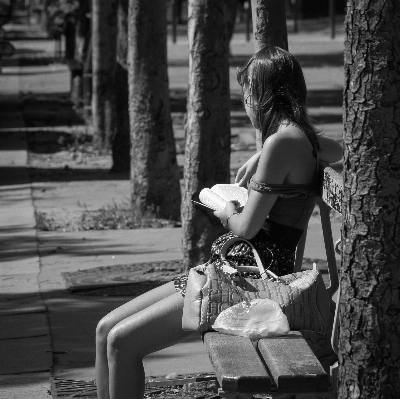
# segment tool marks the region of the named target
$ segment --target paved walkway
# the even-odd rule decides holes
[[[50,377],[81,380],[94,380],[94,332],[97,321],[110,310],[127,300],[119,297],[78,297],[67,292],[62,273],[102,266],[129,264],[154,260],[175,260],[181,257],[181,231],[176,228],[112,231],[60,232],[37,232],[35,227],[34,206],[28,172],[26,134],[21,108],[21,93],[67,92],[69,88],[69,76],[65,66],[60,64],[23,67],[14,60],[4,67],[0,79],[0,323],[0,399],[49,399]],[[200,340],[196,339],[156,353],[145,359],[146,375],[164,375],[172,373],[201,372],[212,371]],[[341,37],[330,42],[326,37],[318,41],[314,36],[303,34],[292,38],[293,48],[305,57],[335,54],[342,49]],[[305,69],[312,90],[339,90],[341,82],[331,66],[322,66],[316,74],[314,68]],[[305,257],[324,259],[321,229],[314,222],[310,227]],[[340,140],[341,124],[335,119],[341,112],[340,107],[315,106],[313,111],[332,115],[335,122],[328,125],[327,133]],[[48,56],[54,43],[42,40],[14,42],[21,52],[25,49],[43,49]],[[187,78],[178,67],[170,67],[171,87],[186,89]],[[184,59],[187,55],[187,43],[183,40],[169,47],[170,59]],[[239,37],[233,43],[232,52],[251,54],[251,45]],[[334,224],[334,236],[339,236],[339,224]]]

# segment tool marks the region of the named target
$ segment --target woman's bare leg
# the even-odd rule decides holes
[[[117,308],[108,314],[98,323],[96,331],[96,382],[99,399],[109,399],[109,376],[107,354],[107,338],[109,333],[113,327],[126,318],[171,295],[172,294],[176,293],[173,282],[171,282],[156,288],[136,298]]]
[[[176,292],[171,295],[123,320],[114,327],[109,334],[107,355],[109,368],[110,394],[110,399],[143,399],[144,391],[144,372],[142,360],[144,356],[182,341],[194,333],[183,331],[181,325],[182,320],[183,296]]]

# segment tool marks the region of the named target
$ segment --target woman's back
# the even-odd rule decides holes
[[[274,135],[267,139],[264,145],[273,145],[275,150],[280,146],[285,147],[280,150],[288,155],[280,161],[286,168],[289,164],[287,176],[282,184],[272,184],[251,179],[249,183],[249,189],[266,194],[279,195],[270,210],[266,219],[261,228],[266,231],[273,241],[281,242],[289,247],[295,247],[303,231],[306,227],[315,205],[316,197],[320,191],[319,159],[317,150],[313,146],[313,142],[309,139],[308,135],[297,126],[292,124],[283,124]]]

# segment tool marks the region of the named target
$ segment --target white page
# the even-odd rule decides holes
[[[238,200],[241,206],[244,206],[247,201],[248,197],[248,191],[244,187],[240,187],[235,184],[218,184],[213,186],[211,190],[218,195],[227,201]]]
[[[211,189],[207,188],[200,190],[200,192],[199,197],[200,201],[206,205],[207,205],[215,210],[222,210],[226,205],[226,201],[217,194],[212,191]]]

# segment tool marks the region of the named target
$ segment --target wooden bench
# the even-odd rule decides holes
[[[262,339],[257,342],[252,342],[247,338],[210,332],[204,335],[204,342],[220,386],[219,391],[220,397],[228,399],[239,398],[251,398],[254,393],[270,394],[272,398],[287,393],[311,393],[321,392],[330,393],[329,397],[335,397],[335,393],[337,381],[337,364],[336,360],[337,346],[337,330],[338,326],[336,307],[333,298],[339,287],[334,245],[329,213],[332,208],[341,214],[342,182],[342,177],[330,167],[325,167],[323,173],[323,194],[317,201],[319,207],[329,272],[330,284],[327,290],[331,299],[331,311],[334,316],[333,330],[331,343],[334,355],[324,359],[317,359],[300,332],[291,332],[286,336]],[[300,241],[296,252],[295,271],[301,270],[307,233],[306,230]],[[290,394],[287,398],[295,396]]]

